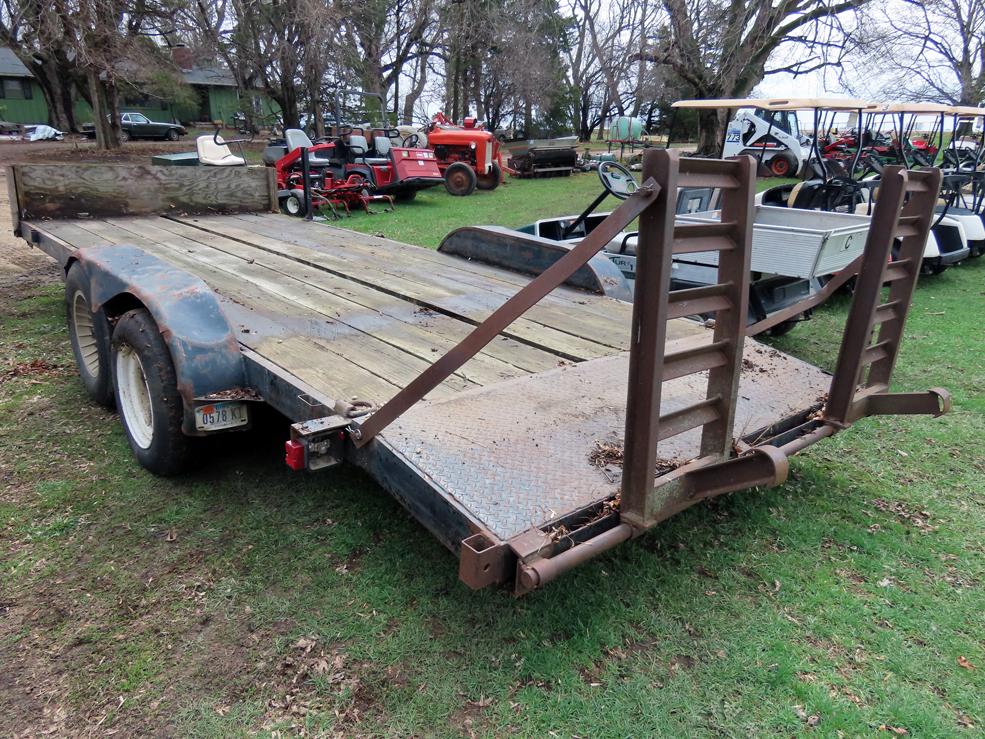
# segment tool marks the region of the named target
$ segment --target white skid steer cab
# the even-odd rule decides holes
[[[767,110],[759,108],[745,108],[739,110],[729,123],[725,134],[724,156],[729,157],[746,154],[756,157],[775,177],[795,177],[802,171],[810,151],[810,139],[801,134],[796,110]]]

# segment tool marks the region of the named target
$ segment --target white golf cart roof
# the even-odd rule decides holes
[[[682,100],[672,103],[671,108],[714,109],[728,108],[732,109],[743,108],[753,108],[768,109],[769,99],[702,99]]]
[[[673,103],[671,108],[715,109],[726,108],[730,109],[747,108],[755,108],[763,110],[800,110],[823,109],[835,111],[874,111],[878,109],[877,105],[863,100],[843,98],[749,98],[741,99],[682,100]]]
[[[888,103],[880,106],[880,112],[904,114],[948,114],[952,113],[952,107],[947,105],[936,103],[914,103]]]
[[[969,106],[951,106],[949,110],[950,113],[959,117],[959,118],[980,117],[985,118],[985,108]]]

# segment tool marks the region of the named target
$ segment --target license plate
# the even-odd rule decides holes
[[[200,431],[215,431],[242,426],[248,424],[248,417],[247,404],[240,401],[216,402],[209,405],[201,406],[195,409],[196,429]]]

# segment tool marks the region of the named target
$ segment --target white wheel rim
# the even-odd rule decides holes
[[[74,294],[71,307],[72,313],[72,324],[81,359],[82,369],[87,372],[90,376],[95,377],[99,372],[98,342],[95,336],[93,318],[86,299],[81,290],[77,290]]]
[[[153,438],[153,410],[149,388],[141,362],[137,354],[129,344],[123,344],[119,347],[116,357],[116,378],[120,404],[121,415],[134,443],[142,449],[146,449],[151,445]]]
[[[301,208],[300,202],[298,198],[292,196],[287,199],[286,205],[287,209],[290,214],[294,215],[300,212]]]

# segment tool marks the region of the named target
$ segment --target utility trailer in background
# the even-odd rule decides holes
[[[14,165],[9,178],[16,233],[54,257],[65,270],[70,332],[82,379],[93,399],[116,403],[136,458],[158,472],[175,472],[196,437],[248,427],[253,403],[268,403],[293,421],[285,456],[292,469],[324,469],[345,461],[362,466],[458,557],[460,578],[472,588],[509,582],[523,594],[700,500],[749,487],[783,483],[789,456],[871,414],[943,414],[950,404],[946,390],[892,394],[890,383],[941,174],[888,168],[873,218],[834,376],[745,337],[755,163],[747,156],[733,160],[679,159],[675,152],[648,150],[644,156],[643,185],[580,243],[566,246],[530,236],[520,255],[523,274],[483,262],[483,243],[472,243],[473,260],[276,215],[276,190],[265,170],[41,165]],[[634,303],[607,296],[619,272],[599,251],[638,217],[640,227]],[[672,256],[717,250],[720,282],[688,290],[670,291]],[[678,187],[722,188],[721,220],[713,223],[674,223]],[[714,311],[713,329],[683,317]],[[887,261],[894,237],[903,239],[900,260]],[[496,252],[495,232],[488,232],[487,251]]]

